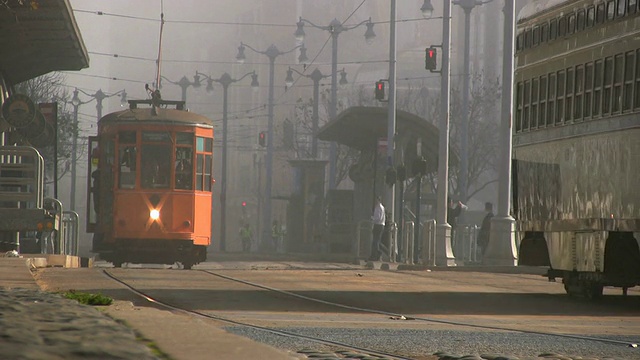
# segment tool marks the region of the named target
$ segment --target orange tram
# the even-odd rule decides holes
[[[123,263],[182,264],[185,269],[190,269],[193,265],[206,260],[206,248],[211,243],[212,227],[212,188],[213,130],[212,121],[206,117],[184,110],[184,101],[131,100],[129,109],[108,114],[99,120],[97,136],[89,138],[89,152],[87,208],[87,231],[94,234],[92,251],[98,254],[100,259],[112,262],[115,267],[121,267]]]

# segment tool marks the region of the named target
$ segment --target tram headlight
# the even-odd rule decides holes
[[[155,209],[152,209],[150,212],[150,218],[153,220],[158,220],[160,215],[160,214],[159,210]]]

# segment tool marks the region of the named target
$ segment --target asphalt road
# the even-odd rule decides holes
[[[553,283],[538,275],[456,271],[392,271],[368,270],[361,266],[335,263],[281,262],[253,262],[238,261],[204,263],[189,271],[161,268],[137,268],[107,269],[110,273],[151,296],[181,308],[193,309],[227,319],[326,339],[417,359],[426,359],[437,350],[460,354],[500,354],[521,358],[535,357],[544,353],[556,353],[566,357],[640,359],[640,349],[624,345],[640,342],[640,291],[631,288],[627,297],[622,297],[620,289],[606,289],[604,298],[596,302],[567,297],[560,283]],[[50,290],[74,289],[80,291],[99,292],[132,304],[133,309],[146,309],[154,307],[102,274],[102,268],[80,269],[47,268],[37,274],[40,286]],[[292,353],[311,348],[320,351],[333,351],[337,349],[311,342],[210,320],[217,328]],[[178,351],[174,342],[167,351],[176,359],[184,358],[195,359],[199,344],[186,341]],[[593,341],[575,336],[604,338],[615,342]],[[121,310],[118,317],[137,316],[134,310],[128,315]],[[166,317],[166,322],[176,322],[175,317]],[[176,339],[181,334],[164,335]]]

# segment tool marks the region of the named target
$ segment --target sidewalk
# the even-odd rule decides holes
[[[0,257],[0,359],[24,360],[101,359],[171,359],[175,360],[222,359],[295,359],[299,357],[227,332],[212,324],[192,317],[151,307],[138,307],[130,302],[118,301],[108,307],[93,307],[79,304],[75,301],[65,299],[54,293],[41,291],[29,269],[47,265],[43,259],[15,258]],[[157,346],[165,355],[152,351],[146,344]]]

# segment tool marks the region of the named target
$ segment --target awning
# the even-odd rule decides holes
[[[356,149],[363,150],[376,146],[377,140],[387,137],[388,117],[388,110],[384,107],[352,107],[339,114],[335,120],[327,124],[319,131],[318,138],[325,141],[333,141]],[[424,152],[438,153],[439,129],[421,117],[401,110],[396,110],[396,132],[399,137],[412,136],[420,136],[423,140],[422,146]]]
[[[79,30],[70,4],[68,0],[4,0],[0,6],[0,70],[11,85],[54,71],[71,70],[79,70],[89,66],[89,58]]]

